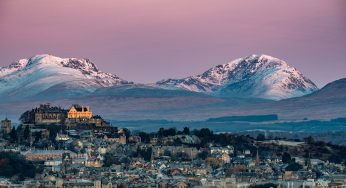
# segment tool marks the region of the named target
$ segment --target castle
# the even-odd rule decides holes
[[[42,104],[37,108],[27,111],[21,115],[20,119],[23,123],[31,126],[40,125],[53,125],[51,124],[70,126],[76,126],[80,125],[87,126],[98,126],[100,127],[105,126],[109,126],[109,123],[105,121],[98,115],[94,115],[89,106],[72,105],[68,110],[63,109],[59,107],[52,106],[48,103],[46,104]]]

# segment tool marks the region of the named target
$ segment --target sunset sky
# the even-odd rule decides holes
[[[102,71],[114,73],[127,80],[144,83],[154,82],[164,78],[179,78],[200,73],[215,65],[222,64],[239,57],[255,54],[267,54],[284,60],[300,70],[320,87],[331,81],[341,78],[346,77],[346,0],[289,0],[285,1],[271,0],[114,0],[61,0],[57,1],[37,0],[0,0],[0,66],[5,66],[18,59],[30,57],[37,54],[50,54],[62,57],[71,57],[90,58]]]

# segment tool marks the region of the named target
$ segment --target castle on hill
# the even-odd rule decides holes
[[[24,124],[35,125],[49,125],[53,124],[57,125],[74,126],[83,125],[88,126],[86,125],[93,126],[109,126],[109,123],[105,122],[99,115],[94,115],[89,106],[74,104],[67,110],[56,106],[52,106],[48,103],[46,104],[42,104],[38,107],[31,110],[25,112],[21,115],[20,119]]]

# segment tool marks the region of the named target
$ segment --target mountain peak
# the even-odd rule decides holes
[[[27,66],[29,66],[37,64],[49,64],[56,63],[63,60],[64,59],[56,56],[55,56],[47,54],[39,54],[41,55],[37,55],[30,57],[31,58],[27,59],[28,63]]]
[[[0,96],[5,95],[15,95],[19,93],[19,91],[25,91],[23,95],[34,96],[43,92],[49,93],[49,90],[60,88],[60,90],[66,90],[73,93],[78,91],[78,94],[83,93],[89,93],[94,91],[99,88],[106,87],[110,87],[116,85],[127,84],[131,84],[133,83],[124,80],[113,74],[102,72],[88,59],[66,58],[62,58],[46,54],[34,56],[28,59],[22,59],[9,65],[10,66],[0,67]]]
[[[311,81],[303,76],[298,70],[293,67],[289,66],[286,62],[274,57],[265,54],[259,55],[254,54],[234,60],[228,63],[215,66],[200,75],[192,76],[182,79],[168,79],[157,82],[158,85],[166,87],[175,87],[198,92],[203,92],[215,95],[227,97],[247,97],[273,99],[277,100],[287,98],[301,96],[317,90],[316,85]]]
[[[50,65],[48,64],[57,65],[61,65],[65,67],[74,68],[72,69],[86,70],[88,69],[93,71],[98,72],[99,70],[96,65],[92,63],[89,59],[83,58],[80,59],[76,58],[63,58],[47,54],[39,54],[41,55],[36,55],[28,59],[28,66],[36,64],[45,64]]]
[[[46,54],[39,54],[41,55],[36,55],[31,57],[28,59],[20,59],[19,61],[15,62],[8,66],[4,67],[0,67],[0,73],[3,72],[0,76],[5,76],[5,72],[7,74],[22,70],[23,69],[29,69],[33,68],[40,69],[50,69],[54,67],[57,68],[61,67],[73,69],[79,71],[85,75],[97,76],[99,74],[110,77],[114,78],[119,79],[117,76],[107,73],[105,73],[99,70],[96,65],[86,58],[79,59],[77,58],[63,58],[52,55]]]

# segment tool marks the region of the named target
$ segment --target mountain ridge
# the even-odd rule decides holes
[[[8,66],[0,67],[0,96],[9,96],[14,99],[22,97],[39,97],[50,98],[75,97],[102,93],[105,95],[106,91],[116,93],[117,86],[128,85],[132,87],[121,87],[122,91],[117,93],[129,94],[133,95],[136,92],[152,93],[155,89],[162,94],[165,91],[171,93],[163,96],[171,96],[174,92],[178,95],[191,95],[191,92],[207,94],[212,96],[223,97],[258,98],[279,100],[289,98],[302,96],[318,90],[317,86],[294,67],[290,67],[285,61],[266,55],[257,55],[255,54],[234,60],[228,63],[215,66],[201,74],[181,79],[168,79],[159,81],[153,84],[135,84],[132,82],[124,80],[114,74],[104,72],[98,69],[97,66],[88,59],[66,58],[62,58],[46,54],[42,54],[26,59],[21,59],[13,63]],[[173,90],[184,90],[188,92],[176,91]],[[133,88],[138,86],[137,91]],[[125,91],[124,88],[132,91]]]

